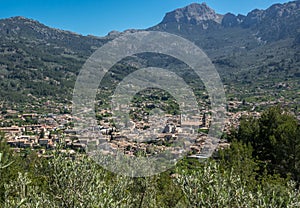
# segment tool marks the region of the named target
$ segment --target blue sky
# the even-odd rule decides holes
[[[106,35],[109,31],[116,30],[121,31],[132,28],[137,29],[143,29],[158,24],[163,18],[165,13],[192,3],[201,3],[204,1],[194,0],[84,0],[0,0],[0,18],[5,18],[15,16],[23,16],[37,20],[46,25],[57,28],[71,31],[86,35],[89,34],[100,36]],[[275,3],[284,3],[289,1],[287,0],[206,0],[207,5],[214,9],[217,12],[223,14],[229,12],[236,14],[244,14],[256,8],[263,9],[267,8]]]

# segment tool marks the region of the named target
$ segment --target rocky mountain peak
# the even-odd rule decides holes
[[[245,16],[240,14],[237,16],[231,13],[226,13],[228,14],[225,14],[222,20],[222,25],[225,27],[235,27],[237,26],[244,21],[245,17]]]
[[[205,4],[207,3],[197,4],[199,3],[194,3],[185,7],[177,9],[171,12],[167,13],[162,22],[163,23],[168,23],[173,22],[177,23],[192,24],[197,25],[203,23],[204,21],[208,21],[211,20],[215,22],[219,23],[223,20],[222,19],[223,16],[218,14],[212,9]]]

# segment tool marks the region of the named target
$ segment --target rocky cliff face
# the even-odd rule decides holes
[[[242,15],[239,15],[237,16],[231,13],[226,13],[228,14],[225,14],[223,18],[221,24],[223,25],[221,26],[228,27],[236,27],[240,25],[245,20],[246,16]]]
[[[194,3],[183,8],[177,9],[171,12],[167,13],[161,23],[151,28],[155,30],[160,30],[187,35],[185,36],[194,35],[200,32],[211,31],[220,32],[220,29],[225,28],[236,28],[249,29],[261,39],[265,41],[275,41],[283,38],[292,37],[297,37],[299,32],[297,28],[300,28],[300,0],[283,4],[276,4],[265,10],[256,9],[250,12],[246,16],[228,13],[224,15],[218,14],[212,9],[208,7],[205,3],[199,4]]]
[[[296,1],[283,4],[274,4],[269,8],[265,10],[260,10],[256,9],[248,13],[247,16],[228,14],[225,15],[222,22],[222,26],[227,27],[235,27],[250,28],[258,34],[263,40],[268,41],[274,41],[290,37],[294,38],[299,35],[300,21],[300,1]]]
[[[281,39],[290,38],[294,38],[299,35],[300,31],[299,32],[300,24],[300,1],[296,1],[283,4],[276,4],[272,6],[266,10],[258,12],[256,16],[255,22],[249,25],[245,25],[252,28],[257,31],[257,33],[261,36],[263,40],[268,41],[276,41]],[[254,10],[247,15],[246,20],[253,16]]]
[[[187,6],[168,13],[166,15],[161,23],[164,24],[175,22],[179,24],[188,24],[197,25],[201,24],[206,21],[213,21],[217,23],[221,22],[223,16],[218,14],[204,3],[202,4],[193,3],[193,4]]]

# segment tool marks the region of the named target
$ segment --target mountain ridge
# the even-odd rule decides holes
[[[204,2],[200,4],[198,3],[193,3],[184,7],[176,9],[172,11],[166,13],[161,22],[156,25],[147,29],[152,29],[162,24],[172,23],[175,22],[181,24],[188,24],[197,25],[202,23],[211,21],[221,26],[226,27],[231,27],[240,26],[245,28],[252,27],[257,24],[263,21],[266,17],[279,18],[283,16],[287,16],[289,12],[293,12],[293,15],[299,15],[300,7],[300,1],[298,0],[280,4],[280,3],[271,5],[270,7],[264,10],[262,9],[255,9],[251,11],[246,15],[240,14],[236,15],[232,13],[218,14]],[[111,31],[105,36],[87,35],[83,35],[72,31],[64,30],[58,28],[54,28],[47,26],[39,21],[21,16],[15,16],[7,18],[0,19],[0,31],[3,30],[3,21],[12,21],[12,23],[20,24],[24,23],[29,24],[31,23],[36,26],[53,30],[59,33],[70,34],[79,37],[84,38],[88,37],[96,39],[101,39],[105,38],[110,35],[117,36],[125,32],[136,31],[140,31],[133,29],[128,29],[122,32],[116,31]],[[47,34],[43,34],[45,39],[49,38]],[[37,31],[42,33],[44,31]]]
[[[161,22],[157,25],[148,29],[153,30],[160,30],[174,32],[179,34],[181,29],[189,31],[194,30],[202,31],[209,30],[217,30],[230,27],[236,27],[249,28],[256,31],[266,41],[270,41],[277,40],[281,38],[285,38],[293,33],[296,33],[296,27],[300,22],[300,1],[293,1],[282,4],[275,4],[264,10],[255,9],[251,11],[246,15],[228,13],[226,14],[218,14],[212,9],[208,7],[205,3],[201,4],[194,3],[185,7],[177,9],[167,13]],[[272,27],[272,31],[265,31],[265,27]],[[270,38],[274,33],[279,35],[276,37]],[[290,22],[295,22],[295,25],[289,26]],[[278,22],[284,18],[287,21]],[[289,31],[290,27],[294,29],[294,31]],[[173,28],[171,30],[167,27]],[[197,14],[199,15],[192,15]]]
[[[295,81],[300,75],[300,51],[300,22],[299,1],[282,4],[275,4],[265,10],[253,10],[246,15],[224,14],[218,14],[205,4],[192,4],[167,13],[160,23],[145,30],[170,32],[188,39],[200,47],[209,57],[215,65],[225,85],[232,85],[240,91],[239,99],[243,99],[243,89],[248,90],[249,86],[272,89],[275,85],[269,80],[292,81],[289,86],[299,87]],[[2,80],[0,88],[0,95],[3,100],[18,102],[29,102],[33,100],[26,95],[55,99],[58,102],[67,98],[71,100],[71,94],[77,75],[85,61],[94,51],[109,41],[127,32],[134,32],[138,30],[128,30],[121,32],[110,32],[106,37],[85,36],[71,32],[51,28],[35,20],[22,17],[13,17],[0,20],[0,76]],[[259,82],[258,86],[254,86],[255,82]],[[40,102],[39,97],[36,102]]]

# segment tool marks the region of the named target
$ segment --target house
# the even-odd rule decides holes
[[[12,126],[10,127],[6,127],[0,128],[0,131],[6,133],[17,134],[21,132],[21,128],[17,126]]]
[[[39,139],[38,143],[39,143],[40,146],[45,146],[43,147],[50,148],[48,147],[52,146],[52,140],[50,139]]]

